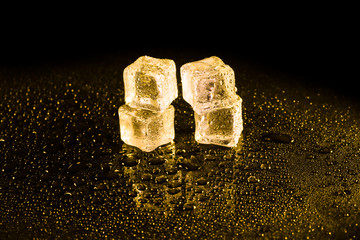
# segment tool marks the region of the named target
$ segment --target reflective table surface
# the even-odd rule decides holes
[[[141,55],[136,54],[114,54],[82,61],[15,67],[0,67],[0,239],[73,239],[77,238],[88,239],[108,238],[123,239],[255,239],[262,237],[268,239],[358,239],[360,232],[360,161],[360,107],[358,102],[329,89],[302,80],[295,76],[226,56],[219,56],[234,69],[237,82],[238,93],[243,99],[244,130],[237,148],[227,148],[210,145],[199,145],[194,140],[194,122],[192,109],[180,96],[174,101],[176,134],[174,142],[149,153],[145,153],[123,143],[120,138],[117,110],[124,102],[122,70]],[[154,57],[174,58],[178,71],[182,64],[211,55],[169,55],[144,52]],[[178,72],[179,92],[181,92],[180,77]]]

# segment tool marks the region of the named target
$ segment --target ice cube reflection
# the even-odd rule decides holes
[[[134,158],[138,158],[138,164],[134,166],[125,166],[124,171],[125,176],[129,179],[129,193],[132,197],[137,207],[149,210],[161,211],[167,213],[171,211],[196,210],[200,214],[210,206],[225,203],[226,208],[234,207],[233,201],[234,199],[233,181],[236,177],[234,175],[234,167],[238,161],[241,144],[240,142],[236,148],[227,148],[211,145],[206,145],[198,146],[192,138],[191,144],[196,147],[189,151],[183,151],[184,141],[180,141],[179,144],[171,143],[160,147],[150,153],[145,153],[134,147],[124,144],[122,149],[128,157]],[[198,165],[198,168],[188,168],[189,161]],[[163,159],[166,161],[160,161],[157,159]],[[190,149],[188,145],[186,149]]]

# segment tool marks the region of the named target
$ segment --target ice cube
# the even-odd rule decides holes
[[[238,95],[237,98],[231,105],[223,107],[216,108],[208,111],[194,112],[195,118],[195,140],[200,143],[205,144],[212,144],[224,146],[228,147],[232,147],[236,146],[239,140],[241,133],[243,129],[242,114],[242,107],[241,109],[242,100]]]
[[[143,151],[149,152],[154,150],[161,145],[171,142],[174,138],[175,134],[174,125],[174,107],[171,105],[167,107],[164,111],[152,111],[144,109],[139,109],[133,108],[125,104],[119,108],[120,132],[121,138],[126,144],[131,145],[137,147]]]
[[[215,56],[214,56],[185,64],[181,67],[182,91],[184,100],[188,102],[193,107],[195,111],[200,109],[205,110],[209,110],[214,107],[230,105],[229,104],[236,100],[236,96],[235,77],[233,69],[229,66],[223,63],[221,59]]]
[[[125,68],[123,75],[125,90],[125,102],[130,106],[136,108],[142,108],[157,111],[164,111],[178,95],[176,75],[176,69],[174,61],[169,59],[160,59],[147,56],[141,56],[136,61]]]

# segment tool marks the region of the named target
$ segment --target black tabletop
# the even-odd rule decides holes
[[[65,54],[49,60],[44,50],[37,61],[29,61],[21,54],[23,61],[9,62],[0,68],[0,239],[58,238],[63,239],[85,238],[146,239],[188,239],[277,238],[300,239],[357,238],[360,232],[359,143],[360,110],[358,99],[340,87],[335,87],[335,80],[329,85],[326,78],[316,82],[321,73],[310,68],[302,69],[285,61],[257,61],[259,54],[254,57],[224,48],[186,49],[155,48],[131,49],[110,52],[101,50],[91,55],[67,58]],[[123,69],[141,55],[174,59],[177,66],[216,54],[235,70],[237,90],[243,101],[244,132],[236,149],[197,144],[194,139],[194,118],[192,108],[179,96],[174,102],[176,135],[173,143],[161,147],[148,154],[123,143],[120,138],[117,110],[124,102]],[[180,93],[180,76],[177,72]]]

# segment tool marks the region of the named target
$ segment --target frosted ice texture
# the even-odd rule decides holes
[[[188,63],[181,67],[182,91],[184,100],[188,102],[192,106],[195,111],[205,111],[215,107],[227,106],[236,100],[236,92],[234,71],[219,58],[214,56],[197,61]]]
[[[143,56],[138,58],[135,62],[125,68],[123,75],[125,88],[125,102],[130,106],[136,108],[140,108],[158,111],[162,111],[168,108],[171,103],[178,95],[176,75],[176,69],[174,61],[169,59],[160,59],[147,56]]]
[[[152,111],[144,109],[139,109],[133,108],[125,104],[119,108],[120,130],[121,138],[126,144],[138,147],[140,149],[143,151],[149,152],[154,150],[161,145],[171,142],[174,138],[175,134],[174,125],[174,107],[171,105],[167,107],[164,111]]]
[[[208,111],[204,111],[199,113],[195,111],[194,115],[195,117],[195,122],[196,126],[195,131],[195,140],[200,143],[207,144],[214,144],[228,147],[232,147],[236,146],[239,140],[241,133],[243,129],[242,112],[241,103],[242,105],[242,99],[237,96],[237,100],[232,103],[234,104],[224,107],[215,108]]]

